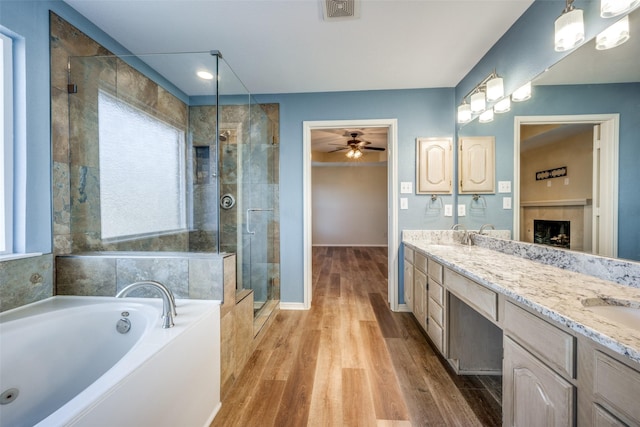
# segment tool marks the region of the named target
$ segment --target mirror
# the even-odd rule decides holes
[[[511,112],[496,115],[494,122],[482,125],[476,121],[467,124],[459,130],[459,136],[496,136],[497,181],[513,180],[513,211],[502,210],[502,198],[509,194],[496,194],[493,201],[487,196],[487,214],[481,221],[493,223],[499,228],[508,228],[513,214],[513,238],[525,241],[535,241],[535,233],[544,235],[547,244],[550,240],[566,246],[568,230],[561,224],[553,225],[553,231],[534,227],[532,218],[523,219],[525,207],[519,203],[543,202],[548,199],[569,201],[582,206],[572,214],[581,218],[578,225],[571,227],[573,245],[568,248],[640,261],[640,244],[636,238],[640,233],[640,224],[634,219],[640,209],[636,187],[640,179],[640,171],[635,162],[640,158],[638,101],[640,94],[640,8],[629,15],[631,39],[616,48],[601,51],[595,49],[595,40],[591,40],[533,80],[533,97],[526,102],[512,103]],[[600,160],[610,166],[602,172],[598,159],[601,155],[597,143],[594,150],[593,144],[602,132],[609,132],[619,140],[616,162],[606,156]],[[584,141],[584,154],[577,155],[573,148],[565,149],[565,158],[558,150],[557,142],[578,138],[579,133]],[[526,166],[527,151],[537,151],[538,163],[530,167]],[[610,211],[604,219],[594,215],[602,202]],[[581,156],[583,161],[563,169],[568,161]],[[614,232],[600,231],[602,219]],[[531,196],[531,188],[524,189],[525,184],[537,186],[535,195]],[[563,195],[561,191],[581,187],[580,191]],[[556,174],[536,181],[538,173]],[[605,123],[610,118],[615,129],[608,130]],[[546,215],[548,219],[559,220],[553,215]],[[561,117],[562,119],[543,120],[550,117]],[[509,164],[514,164],[514,169],[509,171]],[[599,128],[593,128],[598,124],[604,124]],[[536,148],[532,148],[527,144],[535,144]],[[551,192],[559,194],[547,197]],[[466,224],[472,228],[476,224]]]

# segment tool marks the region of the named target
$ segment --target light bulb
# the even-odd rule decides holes
[[[629,31],[629,19],[627,15],[596,36],[596,50],[604,50],[613,48],[618,46],[629,40],[630,36]]]
[[[479,122],[482,123],[487,123],[493,121],[494,117],[494,114],[493,109],[489,109],[480,114],[479,118]]]
[[[472,116],[470,105],[466,103],[462,103],[458,108],[458,110],[457,119],[458,123],[466,123],[470,121]]]
[[[531,98],[531,82],[527,82],[527,83],[514,91],[511,97],[512,101],[517,102],[519,102],[527,100]]]
[[[583,10],[574,8],[568,11],[563,12],[561,16],[556,19],[555,24],[555,50],[559,52],[570,50],[577,46],[584,41],[585,36],[584,29]]]
[[[361,157],[363,153],[359,150],[355,150],[353,156],[354,159],[357,159]]]
[[[503,79],[497,76],[486,82],[486,88],[487,92],[486,95],[487,101],[492,102],[498,100],[504,96],[504,92]]]
[[[478,113],[484,111],[486,107],[485,95],[484,92],[479,91],[471,95],[471,103],[470,101],[471,112],[476,113]]]
[[[354,150],[351,150],[351,149],[346,153],[346,157],[351,158],[355,157],[354,156]]]

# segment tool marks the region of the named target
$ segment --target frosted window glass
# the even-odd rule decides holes
[[[100,91],[99,96],[99,115],[100,203],[102,239],[172,232],[186,228],[186,203],[184,178],[185,156],[184,132],[165,123],[120,100]]]

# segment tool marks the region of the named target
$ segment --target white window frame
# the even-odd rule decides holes
[[[2,173],[0,173],[0,255],[13,254],[13,210],[14,188],[13,184],[14,170],[14,159],[13,155],[14,143],[14,135],[13,124],[14,120],[13,53],[13,40],[0,31],[0,98],[2,102],[0,106],[0,128],[3,132],[0,136],[0,163],[2,167]]]

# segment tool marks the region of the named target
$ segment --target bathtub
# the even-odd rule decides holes
[[[161,329],[161,300],[156,298],[129,298],[57,296],[0,314],[0,427],[39,426],[92,426],[168,426],[195,427],[208,426],[220,407],[220,301],[177,300],[177,315],[174,328]],[[116,331],[116,323],[123,318],[128,318],[132,326],[127,334]]]

